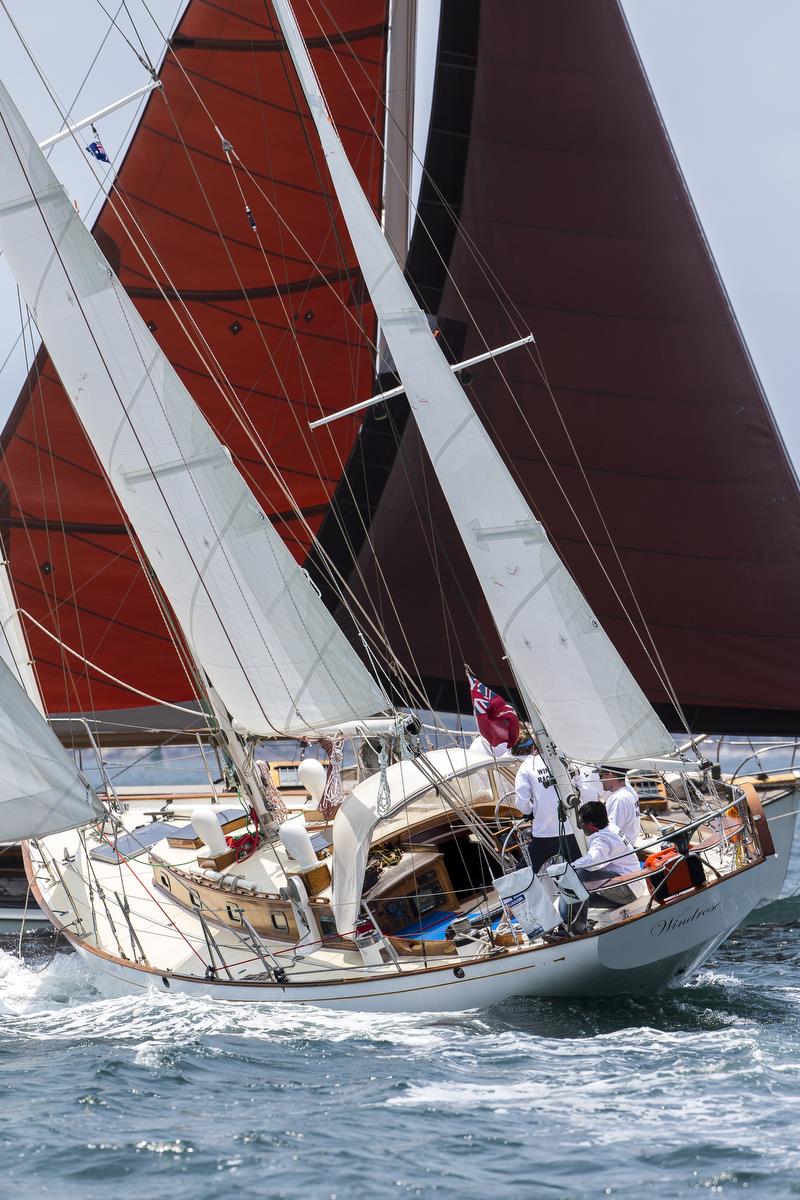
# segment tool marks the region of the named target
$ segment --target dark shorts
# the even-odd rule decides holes
[[[533,837],[530,843],[530,849],[531,861],[534,873],[537,873],[547,860],[560,852],[560,841],[558,837],[551,837],[545,838]],[[566,857],[569,862],[580,857],[581,851],[573,834],[567,834],[566,839]]]

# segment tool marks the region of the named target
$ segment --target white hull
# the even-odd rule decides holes
[[[326,985],[208,980],[190,976],[160,973],[96,951],[89,943],[67,932],[68,940],[94,969],[132,986],[240,1002],[277,1002],[347,1010],[383,1012],[455,1011],[492,1005],[513,996],[552,997],[589,997],[657,993],[677,976],[683,981],[696,971],[752,910],[763,893],[763,863],[746,869],[685,898],[680,898],[600,934],[593,934],[551,946],[500,954],[493,958],[451,960],[439,966],[388,974],[384,968],[372,978],[356,978]]]
[[[800,805],[800,789],[794,789],[774,799],[764,798],[763,804],[775,848],[776,854],[765,861],[760,877],[763,891],[757,907],[763,907],[779,899],[783,890],[791,856]]]

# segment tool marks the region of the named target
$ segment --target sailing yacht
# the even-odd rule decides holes
[[[68,942],[98,968],[138,986],[221,996],[388,1010],[464,1008],[518,995],[590,995],[653,991],[694,971],[760,900],[762,871],[774,848],[757,801],[681,756],[535,518],[435,341],[347,159],[290,7],[274,4],[381,328],[529,715],[536,741],[565,810],[576,805],[572,772],[582,762],[667,766],[685,781],[668,823],[655,822],[641,849],[657,856],[590,893],[566,863],[556,864],[541,878],[526,863],[524,831],[509,815],[510,765],[493,756],[460,749],[425,751],[410,744],[407,719],[390,700],[378,648],[362,624],[368,665],[355,653],[154,340],[102,253],[86,231],[6,92],[0,89],[0,242],[80,421],[133,529],[145,565],[180,638],[234,790],[228,804],[155,812],[111,802],[101,818],[52,833],[29,829],[28,870],[35,897]],[[383,743],[378,770],[335,799],[338,811],[284,812],[254,758],[259,742],[279,736],[339,741],[351,733]],[[589,930],[571,937],[570,912],[589,904]],[[398,762],[387,761],[390,738],[398,744]]]
[[[351,160],[376,213],[380,211],[383,125],[388,139],[384,226],[453,359],[470,357],[534,328],[538,342],[508,359],[513,395],[493,360],[472,367],[469,394],[588,602],[669,729],[680,729],[675,696],[695,730],[773,735],[792,732],[798,664],[793,601],[799,503],[770,413],[616,0],[585,5],[577,26],[557,0],[443,0],[430,134],[411,250],[407,246],[409,82],[393,74],[415,58],[403,39],[404,1],[363,0],[356,15],[349,3],[305,4],[298,12]],[[310,569],[330,608],[337,596],[319,562],[313,534],[359,601],[379,614],[386,640],[437,710],[469,710],[452,651],[497,691],[514,687],[492,619],[402,396],[309,435],[306,421],[370,393],[374,315],[312,137],[305,137],[293,74],[269,4],[232,0],[216,7],[189,0],[151,73],[158,80],[124,159],[113,153],[115,183],[93,229],[108,261],[295,557]],[[92,752],[83,717],[107,746],[140,745],[174,737],[196,690],[156,603],[128,527],[45,350],[36,358],[2,438],[0,523],[38,682],[61,737]],[[796,820],[797,780],[791,770],[754,783],[771,813],[778,856],[770,865],[777,895]],[[216,362],[281,469],[274,474],[218,386]],[[201,362],[172,310],[185,308],[213,346],[214,358]],[[147,238],[166,295],[147,274],[135,247]],[[215,124],[236,146],[233,167],[220,154]],[[258,223],[254,233],[243,211],[236,174]],[[653,667],[650,634],[671,675]],[[287,227],[269,206],[274,200],[291,216]],[[555,388],[548,396],[539,351]]]

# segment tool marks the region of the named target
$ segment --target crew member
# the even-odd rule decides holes
[[[625,770],[617,766],[601,765],[600,770],[600,777],[605,793],[604,798],[610,822],[635,846],[640,835],[640,812],[638,795],[627,781]]]
[[[516,775],[515,790],[515,805],[520,812],[531,815],[531,860],[534,873],[538,873],[545,862],[557,853],[563,853],[569,862],[578,857],[580,850],[575,835],[574,826],[566,813],[563,830],[560,831],[559,806],[558,795],[554,781],[542,757],[535,752],[524,759]],[[563,849],[560,833],[563,832]]]
[[[592,883],[606,879],[611,879],[641,870],[639,860],[629,839],[610,823],[606,805],[602,801],[594,800],[582,804],[579,810],[579,819],[588,839],[587,852],[573,861],[572,866],[581,881]],[[571,905],[562,897],[559,901],[559,910],[562,918],[573,934],[586,932],[588,925],[586,915],[588,907],[588,900],[579,905]]]
[[[579,768],[573,779],[576,786],[579,798],[582,803],[602,798],[604,790],[597,767],[590,763]]]

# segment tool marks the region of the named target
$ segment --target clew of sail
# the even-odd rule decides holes
[[[272,0],[318,132],[337,195],[370,296],[430,458],[485,595],[526,703],[538,710],[551,737],[568,756],[584,761],[626,761],[674,752],[674,743],[554,550],[450,368],[408,286],[351,167],[331,117],[288,0]]]
[[[79,418],[182,628],[187,643],[239,728],[256,735],[296,734],[371,715],[387,707],[383,694],[311,586],[133,306],[65,194],[5,89],[0,86],[0,243]]]

